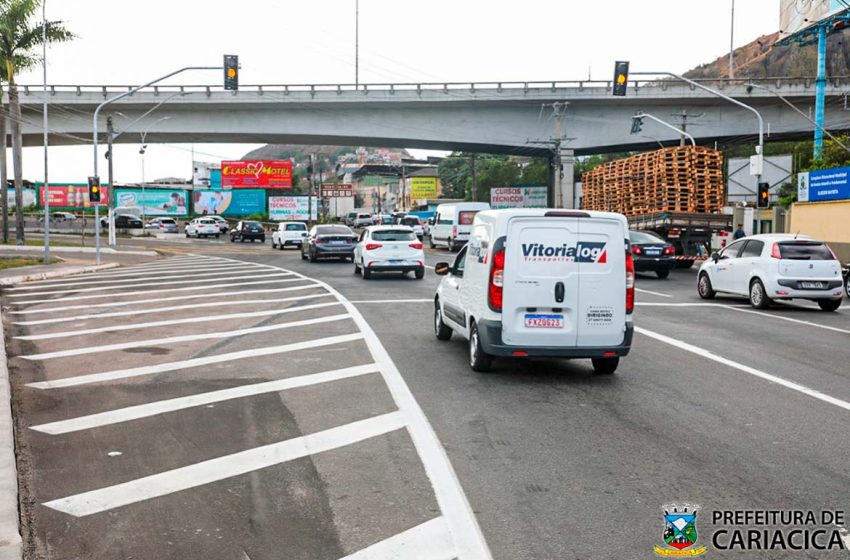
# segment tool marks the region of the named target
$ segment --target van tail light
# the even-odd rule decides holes
[[[365,250],[370,251],[378,249],[382,247],[382,245],[377,243],[369,243],[365,245]]]
[[[627,252],[625,265],[626,267],[626,313],[632,313],[634,309],[635,297],[635,270],[633,257],[631,253]]]
[[[777,259],[781,259],[781,255],[779,246],[778,242],[774,242],[772,246],[771,253],[771,257]]]
[[[457,226],[453,226],[452,231],[452,238],[457,238]]]
[[[494,253],[493,257],[488,290],[488,301],[490,308],[501,313],[503,305],[503,290],[504,274],[505,252],[503,248]]]
[[[632,253],[635,255],[641,255],[643,252],[642,248],[638,246],[632,246]]]
[[[409,245],[411,248],[419,250],[423,249],[424,245],[421,243],[413,243]]]
[[[673,246],[669,246],[664,248],[663,253],[665,255],[674,255],[675,251],[674,247]]]

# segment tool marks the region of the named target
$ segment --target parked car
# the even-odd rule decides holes
[[[374,221],[372,215],[365,213],[358,213],[353,223],[353,227],[360,228],[373,225]]]
[[[263,244],[265,241],[265,231],[259,222],[251,220],[244,220],[238,222],[236,226],[230,231],[230,238],[231,242],[235,242],[238,239],[241,243],[248,239],[252,242],[259,239]]]
[[[636,272],[654,272],[661,279],[665,279],[676,266],[675,247],[653,232],[629,231],[629,238]]]
[[[397,224],[407,226],[412,228],[415,234],[420,241],[424,238],[424,228],[420,220],[417,216],[406,215],[399,218]]]
[[[762,234],[740,239],[728,245],[701,266],[698,276],[697,289],[702,299],[713,299],[717,293],[747,296],[752,306],[759,309],[767,308],[775,300],[803,299],[815,301],[823,311],[834,311],[840,307],[845,287],[840,264],[835,255],[825,243],[806,236],[786,234]]]
[[[434,222],[430,230],[430,247],[444,246],[452,251],[457,251],[464,246],[469,238],[474,218],[479,211],[488,210],[490,207],[488,203],[476,202],[456,203],[442,204],[437,207]]]
[[[227,233],[230,228],[229,223],[226,219],[221,216],[217,215],[209,215],[204,217],[214,220],[217,224],[221,233]]]
[[[446,262],[435,265],[435,273],[444,276],[436,292],[433,323],[438,340],[449,340],[454,332],[468,340],[469,366],[476,371],[487,371],[495,357],[591,358],[595,372],[602,374],[614,373],[621,357],[629,354],[633,332],[634,286],[634,265],[632,256],[625,245],[628,233],[626,218],[616,213],[543,209],[485,210],[477,214],[468,244],[460,250],[452,265]]]
[[[69,212],[50,212],[50,222],[53,223],[72,222],[76,220],[77,216]],[[43,223],[44,219],[42,215],[38,219],[39,223]]]
[[[370,226],[362,232],[354,252],[354,270],[356,274],[362,274],[364,279],[369,279],[373,273],[394,272],[414,272],[416,279],[422,279],[425,274],[423,244],[417,238],[412,228],[406,226],[396,225],[382,226]]]
[[[144,227],[144,225],[141,219],[131,214],[114,214],[114,218],[115,228],[120,229],[140,229]],[[105,228],[108,227],[108,216],[104,216],[101,220],[101,226]]]
[[[179,225],[175,219],[168,217],[163,217],[161,218],[155,218],[149,221],[146,227],[146,229],[163,233],[179,233]]]
[[[281,222],[276,230],[272,233],[272,249],[279,247],[281,250],[286,248],[286,246],[294,246],[300,248],[308,234],[307,226],[302,222]]]
[[[353,259],[355,246],[357,242],[357,236],[349,227],[341,225],[317,225],[312,228],[301,246],[301,258],[313,262],[322,258],[332,258]]]
[[[358,213],[356,212],[349,212],[346,216],[344,221],[346,226],[352,227],[354,226],[354,222],[358,215]]]
[[[219,238],[221,233],[217,222],[209,218],[203,217],[192,220],[185,228],[185,235],[187,238],[193,236],[198,238],[205,237],[211,237]]]

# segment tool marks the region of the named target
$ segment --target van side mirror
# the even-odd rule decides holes
[[[718,253],[713,253],[711,257],[714,263],[717,263],[720,259],[720,254]]]
[[[436,264],[434,270],[436,275],[446,275],[450,272],[450,267],[449,263],[445,262],[441,262]]]

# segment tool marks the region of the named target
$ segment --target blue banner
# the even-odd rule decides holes
[[[850,199],[850,167],[837,168],[798,173],[798,202],[812,202]]]
[[[261,214],[265,213],[266,207],[266,194],[265,189],[235,189],[230,191],[231,199],[227,209],[220,213],[226,216],[245,216],[253,214]]]

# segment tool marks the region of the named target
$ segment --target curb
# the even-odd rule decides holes
[[[30,281],[35,281],[99,271],[115,268],[121,266],[120,263],[106,263],[106,264],[81,267],[75,267],[26,275],[22,275],[10,277],[0,278],[0,287],[3,287]],[[1,356],[4,358],[3,362],[5,365],[5,356]],[[0,539],[0,545],[2,545],[2,539]]]
[[[102,254],[126,255],[147,256],[158,256],[155,251],[118,250],[107,247],[100,248]],[[72,247],[60,246],[56,247],[52,246],[50,248],[51,253],[95,253],[97,248],[91,247]],[[0,245],[0,251],[9,250],[7,251],[34,252],[44,252],[44,246],[8,245]]]
[[[13,422],[11,411],[11,396],[2,320],[0,320],[0,386],[0,474],[0,541],[0,560],[21,560],[23,552],[22,541],[19,526],[18,493],[18,483],[15,452]]]

